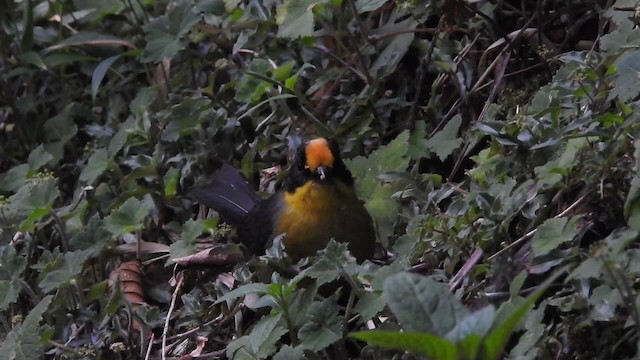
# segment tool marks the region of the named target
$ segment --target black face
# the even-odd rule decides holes
[[[290,169],[289,174],[284,184],[286,191],[291,192],[306,182],[310,180],[318,182],[328,182],[334,180],[339,180],[349,186],[353,185],[354,181],[350,172],[346,167],[340,156],[340,151],[337,143],[333,140],[328,140],[329,148],[334,158],[333,167],[323,167],[312,172],[307,165],[305,147],[306,143],[300,146],[297,151],[292,165]]]

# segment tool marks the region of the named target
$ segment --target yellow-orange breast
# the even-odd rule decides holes
[[[275,220],[273,235],[286,234],[283,242],[288,255],[296,261],[302,257],[314,255],[317,251],[323,249],[332,237],[339,242],[348,243],[349,249],[356,259],[361,262],[372,257],[375,245],[375,232],[371,218],[351,187],[338,180],[325,182],[319,182],[309,181],[297,188],[292,192],[284,192],[282,200],[282,207]]]

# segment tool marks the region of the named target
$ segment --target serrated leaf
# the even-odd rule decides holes
[[[343,267],[347,260],[344,254],[347,250],[347,243],[338,243],[332,239],[322,253],[312,265],[303,271],[301,275],[307,276],[316,279],[317,285],[321,285],[337,279],[340,275]]]
[[[95,151],[89,158],[86,165],[83,169],[79,177],[80,181],[82,181],[88,184],[91,184],[110,167],[111,161],[108,156],[107,150],[104,148],[100,148]]]
[[[87,250],[83,250],[65,253],[59,266],[55,269],[46,273],[39,285],[43,292],[47,293],[67,285],[72,279],[81,274],[84,264],[89,257],[93,254],[93,250],[89,249]]]
[[[252,353],[257,355],[258,358],[266,358],[272,355],[276,350],[276,345],[282,335],[284,335],[287,331],[281,324],[282,313],[266,316],[265,316],[256,323],[249,336],[249,344]]]
[[[342,325],[343,317],[338,315],[338,308],[334,305],[332,298],[328,298],[320,302],[316,302],[312,303],[307,312],[308,321],[301,327],[298,333],[300,340],[300,347],[306,349],[317,352],[334,343],[342,337]]]
[[[54,297],[46,296],[29,312],[24,321],[9,332],[0,347],[0,359],[7,360],[34,360],[41,359],[43,350],[43,344],[39,336],[40,328],[40,323],[42,320],[42,315],[49,310],[49,305]]]
[[[25,257],[19,254],[16,254],[14,246],[7,246],[1,251],[0,264],[0,310],[5,310],[9,304],[14,303],[17,299],[22,289],[21,280],[21,276],[25,269],[27,264]]]
[[[147,41],[142,58],[142,62],[158,62],[166,58],[171,58],[186,47],[187,43],[183,37],[189,32],[194,24],[200,19],[191,0],[181,0],[174,8],[169,11],[168,15],[159,17],[154,21],[144,26]]]
[[[359,156],[352,159],[345,160],[346,166],[352,173],[357,183],[358,196],[362,199],[370,199],[377,186],[378,181],[376,177],[383,172],[398,171],[403,171],[407,168],[409,161],[407,154],[409,143],[409,131],[403,131],[395,139],[385,146],[381,147],[366,157]]]
[[[453,329],[468,313],[462,304],[451,293],[446,285],[434,281],[424,276],[404,272],[387,277],[384,283],[384,296],[391,310],[405,330],[443,336]]]
[[[577,217],[570,218],[554,218],[546,220],[543,224],[540,225],[532,240],[532,248],[535,255],[539,256],[547,254],[552,250],[556,249],[562,243],[571,241],[577,233]]]
[[[150,212],[150,207],[146,203],[134,198],[130,198],[117,209],[111,212],[111,214],[104,219],[104,227],[115,236],[119,236],[125,233],[129,233],[134,232],[144,226],[144,220]]]
[[[431,138],[426,141],[426,148],[436,154],[441,161],[445,160],[462,144],[462,139],[457,136],[463,118],[458,114],[451,119],[444,127],[443,129],[434,134]]]
[[[434,360],[453,360],[457,359],[457,353],[456,346],[445,339],[432,335],[423,333],[409,332],[377,331],[369,331],[367,332],[359,332],[351,333],[350,336],[365,341],[370,344],[390,349],[409,351],[420,354]]]

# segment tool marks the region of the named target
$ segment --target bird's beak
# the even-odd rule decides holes
[[[319,176],[320,180],[324,180],[326,177],[327,172],[327,168],[323,166],[319,166],[316,168],[316,172]]]

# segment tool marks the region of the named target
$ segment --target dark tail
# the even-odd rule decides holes
[[[240,223],[245,217],[261,199],[250,187],[240,173],[230,165],[224,164],[214,175],[213,180],[208,184],[195,188],[191,193],[192,198],[218,212],[224,220],[236,225]]]

